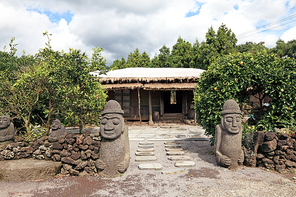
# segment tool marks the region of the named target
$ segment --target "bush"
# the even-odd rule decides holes
[[[30,137],[35,137],[41,133],[30,129],[37,125],[41,125],[47,129],[47,135],[52,120],[58,117],[65,126],[79,126],[81,130],[85,124],[98,124],[100,119],[100,115],[107,98],[106,92],[101,86],[96,77],[89,74],[91,71],[98,70],[105,71],[106,66],[106,62],[105,58],[101,56],[102,48],[98,47],[93,50],[92,58],[88,58],[85,53],[81,52],[80,50],[70,49],[68,53],[51,50],[49,39],[46,47],[42,49],[34,56],[23,56],[20,58],[15,57],[15,44],[9,43],[12,48],[10,53],[0,51],[0,115],[7,114],[13,119],[21,122],[27,136]],[[49,35],[46,31],[45,35]]]
[[[260,101],[259,118],[256,119],[256,129],[271,131],[275,127],[281,128],[284,127],[293,127],[295,124],[295,117],[294,112],[296,108],[295,103],[296,75],[295,60],[288,58],[278,58],[273,54],[268,54],[265,50],[254,54],[248,53],[239,53],[227,55],[220,58],[210,66],[208,70],[203,73],[201,79],[197,85],[195,96],[195,105],[198,121],[206,130],[206,134],[213,136],[211,140],[212,144],[215,136],[215,126],[220,123],[221,118],[220,113],[222,110],[224,102],[229,99],[234,99],[241,107],[243,103],[248,103],[250,95],[260,95],[259,99]],[[267,110],[264,110],[263,103],[263,99],[267,96],[273,99]]]

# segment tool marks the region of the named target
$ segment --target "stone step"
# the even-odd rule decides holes
[[[188,137],[184,134],[178,134],[174,136],[177,138],[186,138]]]
[[[175,165],[175,167],[191,167],[195,166],[195,162],[193,161],[179,161],[181,162],[177,162],[173,165]]]
[[[167,152],[178,151],[183,151],[183,149],[181,148],[165,148],[166,153]]]
[[[156,134],[155,138],[158,139],[166,139],[174,137],[173,136],[169,134]]]
[[[139,145],[154,145],[154,142],[139,142]]]
[[[154,156],[154,152],[136,152],[135,155],[138,156]]]
[[[154,156],[136,156],[135,159],[136,162],[147,161],[155,161],[158,159]]]
[[[136,136],[139,138],[150,138],[154,137],[155,134],[151,133],[153,134],[147,133],[143,133],[145,134],[140,134]]]
[[[165,145],[174,144],[172,145],[181,144],[179,142],[175,142],[167,141],[169,142],[164,142]]]
[[[186,141],[209,141],[209,138],[205,137],[199,137],[197,138],[189,138],[183,139]]]
[[[141,148],[137,149],[137,152],[153,152],[156,150],[153,148]]]
[[[138,145],[139,148],[154,148],[154,145]]]
[[[162,174],[176,174],[185,172],[185,169],[181,168],[177,168],[177,170],[175,167],[174,169],[170,169],[161,171]]]
[[[182,151],[169,151],[171,152],[167,152],[166,155],[183,155],[186,153]]]
[[[144,164],[141,164],[137,167],[141,170],[162,170],[163,167],[162,166],[160,163],[148,163]]]
[[[171,156],[167,158],[170,160],[173,161],[189,161],[191,158],[188,156]]]
[[[165,148],[181,148],[181,145],[177,144],[169,144],[165,145]]]

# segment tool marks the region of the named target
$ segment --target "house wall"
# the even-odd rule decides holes
[[[130,120],[139,120],[139,117],[138,112],[139,114],[138,105],[138,91],[137,89],[135,90],[119,90],[113,91],[115,90],[108,91],[108,96],[107,100],[109,100],[113,99],[118,101],[122,107],[125,113],[124,115],[125,119]],[[140,100],[141,106],[140,104],[141,118],[143,120],[149,120],[149,91],[141,89],[140,92]],[[160,116],[161,114],[161,98],[163,99],[165,93],[170,92],[168,91],[151,91],[151,92],[152,114],[156,111],[160,112]],[[182,102],[182,113],[185,114],[189,108],[189,104],[193,101],[193,92],[191,91],[177,91],[181,94]]]

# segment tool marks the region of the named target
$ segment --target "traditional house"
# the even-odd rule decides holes
[[[113,99],[120,103],[124,111],[124,116],[126,120],[148,120],[149,124],[153,122],[153,118],[156,122],[158,119],[163,120],[167,117],[173,121],[180,121],[188,111],[190,103],[193,102],[194,91],[201,74],[205,70],[190,68],[145,68],[128,68],[111,71],[101,75],[99,71],[90,73],[98,77],[101,84],[108,92],[108,100]]]

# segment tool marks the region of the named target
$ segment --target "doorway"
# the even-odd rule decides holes
[[[180,91],[165,91],[164,94],[164,113],[182,113],[182,92]]]

